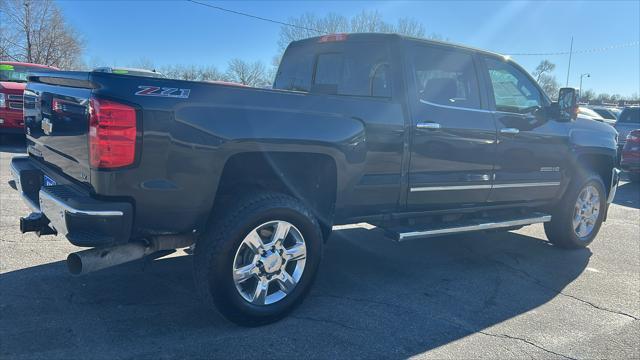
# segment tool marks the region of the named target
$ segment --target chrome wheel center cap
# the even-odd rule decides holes
[[[270,252],[265,256],[263,256],[261,260],[263,264],[265,272],[269,273],[273,273],[279,271],[282,265],[282,259],[280,255],[276,253],[272,252]]]

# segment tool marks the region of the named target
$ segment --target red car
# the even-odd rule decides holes
[[[0,134],[24,134],[23,105],[23,94],[27,81],[28,72],[39,71],[37,72],[48,71],[56,71],[59,69],[49,66],[36,64],[16,62],[0,62]]]
[[[629,175],[630,180],[636,182],[640,181],[640,129],[630,131],[626,138],[626,142],[622,150],[621,164],[621,168],[626,171]]]

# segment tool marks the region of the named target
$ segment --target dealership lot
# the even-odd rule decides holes
[[[623,182],[600,234],[588,250],[562,251],[548,245],[540,224],[510,233],[483,233],[395,244],[384,237],[381,230],[364,226],[345,227],[335,232],[327,246],[320,274],[308,300],[291,315],[280,323],[258,328],[241,328],[205,311],[197,302],[191,276],[191,257],[181,252],[162,259],[141,261],[81,277],[69,276],[64,261],[68,253],[77,250],[61,236],[40,238],[18,232],[18,218],[29,212],[18,196],[7,184],[9,158],[24,151],[17,140],[0,147],[0,358],[204,358],[408,358],[640,358],[640,186]]]

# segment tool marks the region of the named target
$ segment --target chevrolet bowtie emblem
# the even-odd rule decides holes
[[[46,135],[50,135],[52,133],[53,129],[53,125],[49,119],[44,117],[41,123],[41,127],[44,132]]]

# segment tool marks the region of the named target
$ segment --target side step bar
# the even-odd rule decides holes
[[[456,222],[444,228],[442,224],[432,225],[424,229],[394,228],[386,229],[387,234],[394,240],[399,242],[414,239],[456,234],[461,233],[494,229],[518,227],[539,223],[547,222],[551,220],[551,215],[537,212],[517,217],[480,219],[464,222]]]

